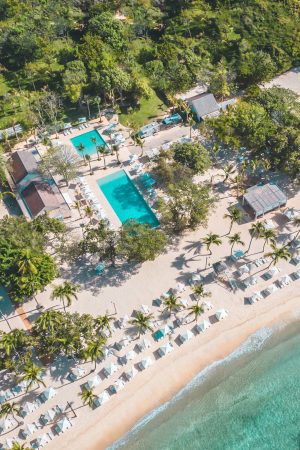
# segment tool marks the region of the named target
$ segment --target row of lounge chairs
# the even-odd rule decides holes
[[[266,288],[259,292],[255,292],[252,296],[248,298],[249,304],[253,304],[262,299],[274,293],[279,289],[281,289],[289,285],[294,281],[300,279],[300,269],[299,269],[290,276],[286,274],[281,277],[273,283],[271,284]]]

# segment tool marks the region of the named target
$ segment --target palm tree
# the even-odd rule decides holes
[[[96,396],[93,391],[93,389],[84,389],[81,393],[77,394],[80,396],[83,403],[83,405],[84,405],[88,404],[90,408],[93,408],[95,397],[96,399]]]
[[[105,171],[107,169],[106,165],[106,161],[105,156],[107,153],[105,146],[104,147],[102,146],[97,146],[97,152],[98,156],[100,154],[103,158],[104,167],[103,167]]]
[[[203,284],[199,284],[199,285],[193,287],[193,292],[196,297],[200,298],[211,297],[211,292],[209,292],[205,289]]]
[[[233,235],[229,236],[228,237],[229,242],[231,245],[231,256],[233,252],[233,248],[235,244],[241,245],[243,246],[246,244],[241,240],[241,236],[240,233],[234,233]]]
[[[193,127],[196,123],[196,122],[193,117],[192,115],[188,120],[189,125],[190,129],[190,138],[192,138],[192,131]]]
[[[270,243],[275,245],[276,241],[276,236],[277,236],[276,232],[272,229],[264,229],[261,236],[264,240],[263,250],[262,250],[264,253],[266,244]]]
[[[103,146],[98,146],[100,145],[96,146],[97,158],[99,162],[101,158],[101,151],[100,151],[102,147]]]
[[[97,139],[94,137],[92,137],[91,140],[91,141],[96,147]]]
[[[84,159],[84,153],[85,147],[83,143],[79,143],[78,147],[78,151],[79,150],[81,154],[83,159]]]
[[[189,311],[188,316],[193,315],[194,315],[194,319],[197,323],[200,315],[204,313],[204,309],[202,305],[199,305],[199,301],[197,301],[197,303],[187,308],[190,312]]]
[[[85,348],[84,355],[86,360],[89,359],[95,363],[95,366],[93,370],[94,372],[96,369],[97,363],[97,359],[104,356],[103,348],[107,340],[102,337],[99,337],[91,341],[89,341],[87,347]]]
[[[81,209],[81,202],[78,200],[76,200],[73,205],[73,207],[75,210],[76,208],[79,214],[80,218],[82,218]]]
[[[144,141],[139,137],[141,136],[136,135],[135,136],[134,140],[137,145],[141,148],[141,152],[140,156],[142,157],[143,156],[144,148]]]
[[[146,332],[147,330],[152,331],[153,331],[153,329],[151,325],[151,321],[153,318],[153,314],[143,314],[142,312],[138,311],[136,313],[136,317],[130,321],[128,322],[132,325],[137,329],[138,333],[138,338],[139,338],[141,334]]]
[[[270,257],[272,258],[271,262],[268,267],[268,268],[272,266],[270,265],[276,265],[281,259],[287,261],[291,256],[290,251],[289,253],[285,246],[280,248],[276,247],[276,245],[272,243],[271,246],[272,250],[273,251],[268,253],[264,256]]]
[[[252,224],[252,225],[249,231],[251,236],[249,246],[246,252],[247,253],[250,251],[251,245],[254,238],[257,239],[261,238],[263,233],[265,229],[263,222],[259,221],[257,222]]]
[[[183,306],[178,302],[179,296],[175,296],[174,294],[170,294],[167,298],[164,299],[164,308],[163,312],[169,312],[170,316],[173,312],[175,312]]]
[[[14,441],[12,446],[12,450],[30,450],[30,448],[26,446],[28,445],[24,443],[23,444],[16,441]]]
[[[61,323],[61,315],[62,314],[57,311],[49,309],[41,314],[35,321],[34,324],[35,329],[39,332],[42,331],[49,330],[53,332],[57,325]]]
[[[214,245],[218,246],[222,244],[222,241],[219,235],[215,234],[214,234],[210,232],[208,235],[203,238],[203,242],[206,246],[206,248],[210,255],[212,254],[211,248],[209,248],[213,245]]]
[[[111,323],[114,319],[113,316],[107,314],[105,315],[96,317],[95,322],[96,331],[98,332],[105,329],[109,331],[109,332],[111,336]]]
[[[84,159],[85,157],[85,159],[88,163],[90,171],[90,175],[93,175],[93,171],[91,165],[91,157],[88,153],[87,155],[85,155]]]
[[[4,417],[6,418],[10,415],[12,415],[14,419],[18,422],[19,421],[15,418],[15,414],[18,414],[20,410],[19,406],[15,402],[9,403],[10,402],[6,402],[2,404],[0,410],[0,417]]]
[[[67,305],[68,307],[72,304],[72,300],[75,298],[77,301],[77,296],[76,294],[78,290],[79,286],[70,282],[66,281],[65,281],[60,285],[54,286],[51,296],[52,301],[53,300],[58,299],[63,303],[63,308],[66,314],[66,309],[65,300],[67,301]]]
[[[119,157],[120,146],[117,144],[113,144],[112,147],[112,151],[115,153],[118,164],[121,164]]]
[[[89,205],[87,205],[84,209],[85,216],[90,219],[93,217],[94,212],[93,208]]]
[[[225,214],[224,217],[225,218],[229,218],[230,220],[230,228],[228,233],[226,234],[230,234],[231,231],[234,223],[239,223],[241,219],[242,219],[244,215],[242,211],[238,208],[236,207],[232,207],[231,209],[230,207],[229,213]]]
[[[222,169],[224,172],[224,177],[223,182],[226,182],[229,177],[229,176],[234,174],[236,170],[236,167],[232,164],[226,164]]]
[[[23,369],[24,374],[20,377],[20,381],[26,381],[30,382],[28,383],[26,391],[27,391],[31,388],[33,384],[37,383],[38,385],[42,384],[45,388],[46,386],[44,382],[41,377],[41,375],[43,372],[42,368],[31,362],[27,362],[29,363],[26,363]]]
[[[38,271],[34,263],[35,259],[32,253],[32,250],[28,248],[27,250],[26,248],[21,250],[21,252],[18,263],[18,270],[20,274],[24,277],[32,275],[37,274]]]
[[[2,334],[0,342],[0,347],[5,353],[8,357],[11,355],[13,350],[16,352],[16,348],[20,346],[22,343],[24,338],[24,334],[23,330],[15,329],[11,331],[12,332]]]
[[[98,110],[99,120],[101,124],[102,119],[101,114],[101,110],[100,106],[101,102],[101,98],[98,96],[97,95],[94,99],[95,104],[96,103]]]

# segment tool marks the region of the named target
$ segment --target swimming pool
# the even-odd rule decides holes
[[[8,315],[12,314],[13,310],[14,310],[13,305],[7,292],[1,285],[0,287],[0,312],[4,315]],[[1,313],[0,315],[1,317]]]
[[[130,219],[134,219],[141,223],[147,223],[152,227],[158,227],[159,222],[156,216],[146,202],[124,170],[120,170],[120,171],[102,178],[97,182],[100,189],[103,193],[108,201],[121,222],[123,223]]]
[[[91,131],[83,134],[70,139],[73,145],[76,149],[78,154],[82,157],[86,155],[92,155],[96,153],[97,152],[96,147],[99,146],[105,147],[107,145],[105,141],[96,129]],[[79,150],[80,144],[84,145],[84,150],[82,151]],[[96,143],[95,144],[91,141],[95,139],[96,139]]]

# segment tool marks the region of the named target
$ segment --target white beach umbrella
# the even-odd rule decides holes
[[[153,364],[153,360],[149,357],[144,359],[139,362],[139,366],[141,370],[144,370],[149,367]]]
[[[26,424],[22,430],[22,432],[23,436],[27,437],[33,435],[37,430],[37,429],[36,425],[32,423],[33,424]]]
[[[238,270],[239,274],[242,275],[246,273],[249,273],[250,271],[250,266],[249,268],[248,264],[245,264],[241,266],[240,267]]]
[[[124,388],[125,384],[123,380],[121,379],[117,379],[119,380],[116,380],[113,386],[116,393],[117,392],[118,392]]]
[[[94,403],[95,407],[98,407],[102,405],[107,402],[110,398],[110,397],[107,391],[103,391],[100,395],[95,398]]]
[[[150,341],[146,339],[142,339],[138,344],[139,347],[141,351],[143,351],[151,347],[151,345],[152,345]]]
[[[122,317],[118,320],[118,324],[120,328],[124,328],[127,324],[129,320],[129,316],[127,315],[126,315]]]
[[[1,433],[6,431],[10,429],[11,427],[12,429],[13,423],[10,419],[6,418],[5,418],[1,420],[0,421],[0,429]]]
[[[205,320],[203,321],[198,324],[196,324],[196,327],[195,327],[198,333],[202,332],[209,328],[211,325],[211,323],[207,320]]]
[[[20,410],[19,415],[23,417],[25,417],[29,414],[31,413],[36,409],[37,405],[33,403],[29,402],[25,402],[21,407]]]
[[[269,294],[275,293],[278,290],[277,286],[273,283],[266,288],[268,289],[266,289]]]
[[[110,364],[103,369],[104,372],[107,377],[112,375],[114,373],[118,371],[118,366],[116,364],[112,363]]]
[[[124,357],[126,361],[127,362],[132,360],[136,357],[136,353],[134,351],[130,351],[124,355]]]
[[[190,280],[190,284],[193,284],[201,282],[202,279],[200,274],[196,273],[194,273],[191,278]]]
[[[135,377],[138,372],[136,368],[133,366],[128,370],[126,370],[128,371],[124,373],[125,376],[128,381]]]
[[[87,380],[86,384],[85,382],[85,387],[88,389],[92,389],[99,385],[101,381],[100,377],[97,375],[94,376]]]
[[[148,314],[150,311],[149,307],[146,305],[142,304],[140,309],[143,313]]]
[[[44,435],[39,436],[36,440],[36,442],[39,448],[42,447],[43,447],[50,442],[50,438],[48,434],[46,433],[42,434]]]
[[[291,283],[292,281],[292,280],[289,275],[286,274],[284,275],[283,276],[278,279],[280,280],[278,280],[280,285],[287,285]]]
[[[220,309],[222,310],[218,310],[215,315],[218,321],[222,320],[228,316],[228,311],[224,310],[226,309]]]
[[[180,299],[179,302],[183,307],[187,307],[188,305],[188,300],[186,299]]]
[[[63,417],[60,421],[58,421],[55,427],[58,433],[63,433],[67,430],[72,427],[72,423],[67,417]]]
[[[180,282],[178,283],[177,284],[175,290],[176,292],[181,293],[185,291],[186,290],[186,286],[182,283]]]
[[[255,303],[260,300],[263,299],[263,298],[260,292],[256,292],[249,298],[249,302],[252,304]]]
[[[271,219],[266,220],[264,221],[264,225],[265,229],[274,229],[276,227],[274,223]]]
[[[213,306],[209,301],[205,301],[202,303],[202,307],[206,310],[210,310],[214,307]]]
[[[82,367],[74,367],[76,368],[72,369],[72,373],[76,379],[78,379],[82,377],[86,374],[86,370]]]
[[[275,266],[271,268],[265,273],[266,276],[270,276],[268,277],[271,278],[278,273],[279,273],[280,269]]]
[[[166,355],[175,349],[173,347],[170,343],[168,343],[164,345],[158,349],[158,352],[161,357]]]
[[[41,397],[46,401],[51,399],[55,397],[56,395],[56,391],[53,387],[49,387],[41,393]]]
[[[41,419],[43,423],[47,423],[53,421],[57,414],[57,411],[53,408],[49,408],[45,413],[41,415]]]
[[[163,332],[164,336],[172,333],[172,330],[169,325],[165,325],[162,329],[161,327],[161,331]]]
[[[294,275],[293,273],[295,279],[300,279],[300,269],[299,269],[295,272],[294,271]]]
[[[179,335],[179,339],[181,343],[185,343],[187,341],[193,338],[194,337],[193,333],[189,330],[188,329]]]
[[[284,214],[287,218],[288,220],[292,220],[298,217],[300,213],[296,208],[291,208],[287,209],[284,213]]]

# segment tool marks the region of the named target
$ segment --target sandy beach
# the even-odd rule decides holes
[[[261,304],[256,316],[246,314],[242,322],[237,316],[213,327],[204,334],[183,346],[171,355],[159,361],[153,366],[130,383],[126,390],[121,392],[105,405],[82,419],[82,426],[78,425],[69,434],[65,434],[60,443],[60,449],[69,449],[100,450],[106,448],[132,428],[136,422],[151,411],[169,400],[202,370],[216,361],[224,358],[239,347],[251,334],[264,327],[272,327],[278,324],[285,324],[299,319],[300,313],[299,303],[300,297],[279,299],[265,308],[265,305]],[[54,449],[54,445],[56,441],[48,446]]]

